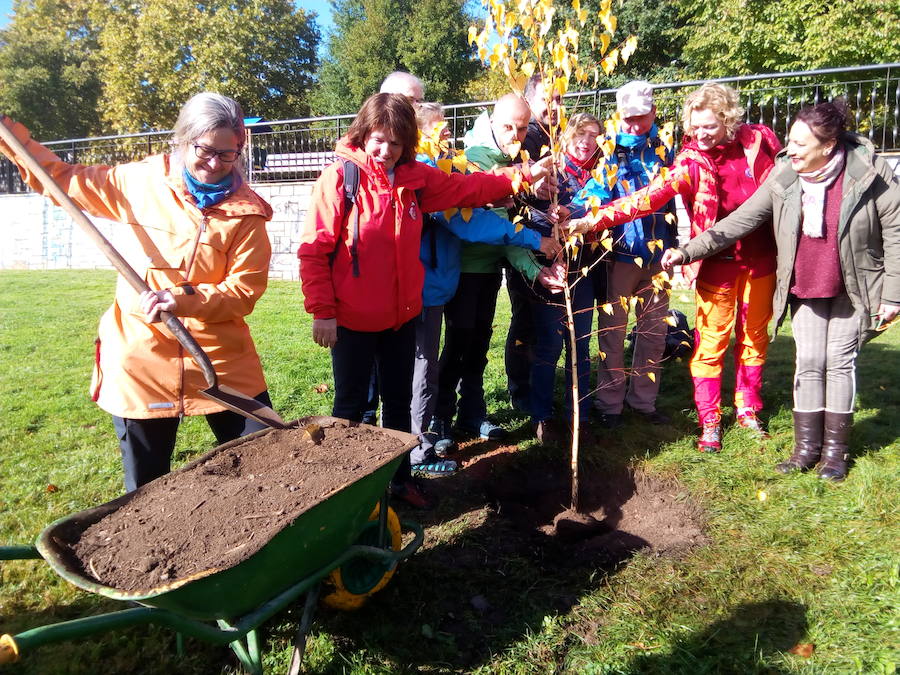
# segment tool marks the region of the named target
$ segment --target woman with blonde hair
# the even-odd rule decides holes
[[[770,222],[700,263],[683,268],[687,281],[696,281],[696,345],[690,364],[701,431],[697,449],[704,453],[721,451],[721,378],[724,356],[733,330],[735,337],[734,355],[736,367],[735,404],[737,424],[763,439],[766,435],[756,414],[764,407],[761,396],[762,370],[769,342],[768,325],[771,318],[776,266],[775,243]],[[697,236],[737,209],[757,190],[774,166],[774,159],[781,146],[774,132],[766,126],[742,123],[743,113],[736,91],[724,85],[709,82],[688,95],[683,107],[684,145],[675,158],[672,170],[657,177],[648,187],[612,203],[600,212],[598,226],[605,229],[657,212],[677,194],[681,195],[691,221],[691,237]]]

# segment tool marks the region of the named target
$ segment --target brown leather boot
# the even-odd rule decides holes
[[[824,421],[824,436],[821,459],[818,469],[819,478],[835,481],[842,481],[846,476],[849,457],[849,446],[848,441],[852,425],[853,413],[837,413],[826,411]]]
[[[802,412],[794,410],[793,414],[794,426],[794,446],[792,454],[788,459],[776,465],[776,471],[785,474],[795,471],[805,471],[816,465],[820,458],[823,440],[825,411]]]

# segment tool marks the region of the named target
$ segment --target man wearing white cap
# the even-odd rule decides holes
[[[663,211],[613,228],[613,257],[609,264],[596,266],[596,274],[607,276],[594,286],[601,289],[605,280],[606,297],[598,299],[598,303],[611,302],[612,314],[598,311],[598,338],[600,349],[606,356],[599,362],[598,383],[594,404],[600,414],[600,426],[612,428],[620,426],[625,405],[652,424],[667,424],[670,420],[655,408],[660,381],[660,365],[665,345],[668,298],[666,292],[655,292],[652,278],[662,271],[661,262],[663,251],[676,244],[676,225],[666,221],[667,211],[674,214],[674,203],[670,203]],[[615,161],[618,166],[617,182],[606,198],[616,199],[644,187],[661,168],[672,164],[672,150],[658,151],[662,147],[655,121],[656,114],[652,85],[645,81],[631,81],[617,91],[617,108],[620,119],[616,138]],[[629,305],[634,307],[636,323],[631,376],[626,384],[624,357],[624,344]],[[623,298],[638,297],[634,304],[619,302]]]

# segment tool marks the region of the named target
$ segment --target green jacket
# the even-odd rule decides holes
[[[501,262],[505,258],[530,281],[535,281],[542,268],[530,250],[515,246],[500,246],[487,244],[463,242],[461,257],[461,273],[491,273],[499,271]],[[477,118],[474,126],[464,137],[466,159],[486,171],[494,168],[510,166],[514,160],[497,147],[490,126],[490,118],[486,112]],[[507,208],[492,209],[503,218],[508,218]]]
[[[844,141],[847,157],[843,181],[843,195],[838,226],[838,243],[840,263],[845,287],[853,306],[861,315],[860,336],[863,341],[874,336],[877,321],[873,316],[881,303],[900,305],[900,183],[885,161],[876,156],[873,145],[866,139],[856,134],[846,134]],[[801,230],[801,194],[798,177],[784,151],[776,159],[776,166],[766,181],[740,208],[679,249],[689,262],[707,257],[727,247],[758,227],[772,221],[777,245],[777,284],[773,304],[778,330],[786,314],[796,252]]]

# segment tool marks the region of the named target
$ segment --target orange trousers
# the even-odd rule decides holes
[[[740,269],[737,274],[733,285],[726,287],[709,285],[698,278],[696,290],[695,350],[690,362],[690,370],[694,385],[694,397],[701,423],[711,416],[721,414],[721,376],[725,354],[733,329],[735,337],[734,355],[736,367],[735,407],[761,410],[762,367],[765,361],[769,340],[768,326],[773,314],[772,302],[777,278],[774,273],[754,278],[750,270]]]

